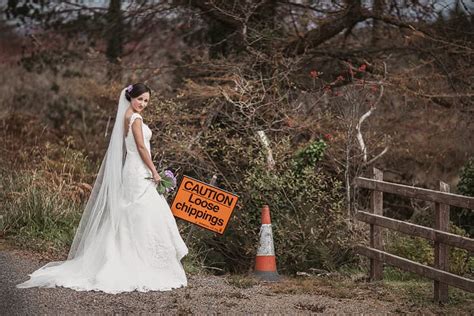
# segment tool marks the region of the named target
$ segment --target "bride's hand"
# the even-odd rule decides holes
[[[153,177],[153,181],[158,184],[161,180],[161,178],[158,173],[155,173],[151,176]]]

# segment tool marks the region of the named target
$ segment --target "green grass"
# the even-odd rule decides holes
[[[384,268],[383,274],[383,278],[385,282],[389,282],[391,281],[395,282],[404,281],[418,281],[427,280],[422,277],[414,273],[405,271],[400,269],[389,266]]]
[[[397,307],[392,312],[399,313],[416,312],[455,315],[462,315],[467,314],[474,309],[474,294],[449,286],[449,302],[441,305],[433,301],[433,281],[419,276],[387,266],[384,270],[384,280],[376,282],[367,282],[366,271],[353,269],[334,274],[330,276],[318,277],[314,276],[301,278],[297,277],[287,278],[282,282],[272,284],[271,288],[274,293],[290,295],[306,294],[321,295],[337,299],[371,299],[390,302]]]
[[[226,278],[227,283],[237,288],[244,289],[252,287],[259,282],[255,279],[249,276],[244,275],[240,275],[234,274],[236,275],[231,275]]]
[[[182,261],[184,270],[185,270],[187,274],[195,275],[202,274],[204,270],[198,260],[195,253],[190,249],[189,254],[184,257]]]
[[[433,280],[419,276],[419,275],[391,267],[386,267],[384,270],[384,278],[383,283],[386,288],[398,292],[408,302],[417,306],[428,306],[433,305]],[[474,293],[470,293],[466,291],[450,286],[449,291],[448,305],[453,306],[471,306],[472,310],[474,310]]]
[[[10,239],[23,248],[44,251],[63,252],[70,244],[74,236],[74,231],[78,224],[83,205],[65,197],[65,189],[49,187],[47,182],[37,181],[37,174],[30,174],[26,173],[20,174],[13,173],[12,175],[2,178],[2,187],[7,189],[1,192],[3,222],[2,233],[6,238]]]
[[[433,309],[441,308],[446,312],[457,310],[457,312],[466,312],[474,310],[474,293],[470,293],[453,287],[449,287],[449,295],[448,302],[441,306],[433,301],[433,281],[424,279],[417,280],[413,279],[412,280],[402,281],[383,281],[384,287],[401,299],[405,305],[413,307]]]

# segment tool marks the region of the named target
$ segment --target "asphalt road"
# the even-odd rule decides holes
[[[210,275],[188,275],[188,287],[165,292],[150,292],[144,293],[136,292],[117,294],[89,291],[80,292],[65,288],[35,288],[19,289],[14,286],[28,279],[28,274],[48,262],[37,255],[26,251],[4,247],[0,247],[0,315],[42,315],[97,314],[136,313],[144,314],[159,313],[167,315],[212,314],[263,314],[274,315],[356,313],[372,314],[377,315],[391,313],[399,313],[405,311],[406,305],[402,302],[394,300],[377,299],[379,289],[370,287],[366,292],[343,296],[327,295],[317,289],[312,293],[291,290],[291,283],[280,282],[277,286],[264,283],[257,283],[243,287],[230,281],[229,277],[222,277]],[[409,308],[412,312],[421,310]],[[432,313],[429,309],[424,312]]]

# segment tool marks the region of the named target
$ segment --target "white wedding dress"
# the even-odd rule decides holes
[[[111,293],[127,292],[136,290],[142,292],[154,290],[161,291],[187,286],[186,276],[180,260],[189,252],[179,233],[175,220],[165,198],[156,191],[156,185],[145,177],[151,177],[151,173],[139,155],[131,128],[133,121],[142,117],[134,112],[131,117],[125,141],[126,156],[122,171],[122,181],[121,190],[118,195],[122,201],[116,204],[121,206],[114,215],[115,226],[111,224],[110,217],[104,216],[104,222],[100,223],[92,241],[76,257],[63,261],[49,263],[31,274],[31,279],[22,283],[16,287],[50,287],[61,286],[80,291],[96,290]],[[142,129],[146,147],[150,153],[151,129],[142,121]]]

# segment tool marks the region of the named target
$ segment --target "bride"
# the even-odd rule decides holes
[[[66,261],[50,262],[32,273],[29,280],[17,285],[18,288],[62,286],[79,291],[97,290],[112,294],[137,290],[143,292],[155,290],[160,291],[169,290],[187,285],[187,279],[180,260],[187,254],[188,250],[180,235],[174,218],[165,198],[156,191],[156,185],[161,179],[151,159],[150,140],[152,133],[140,114],[147,106],[152,92],[144,83],[137,83],[121,90],[116,118],[108,148],[80,222]]]

